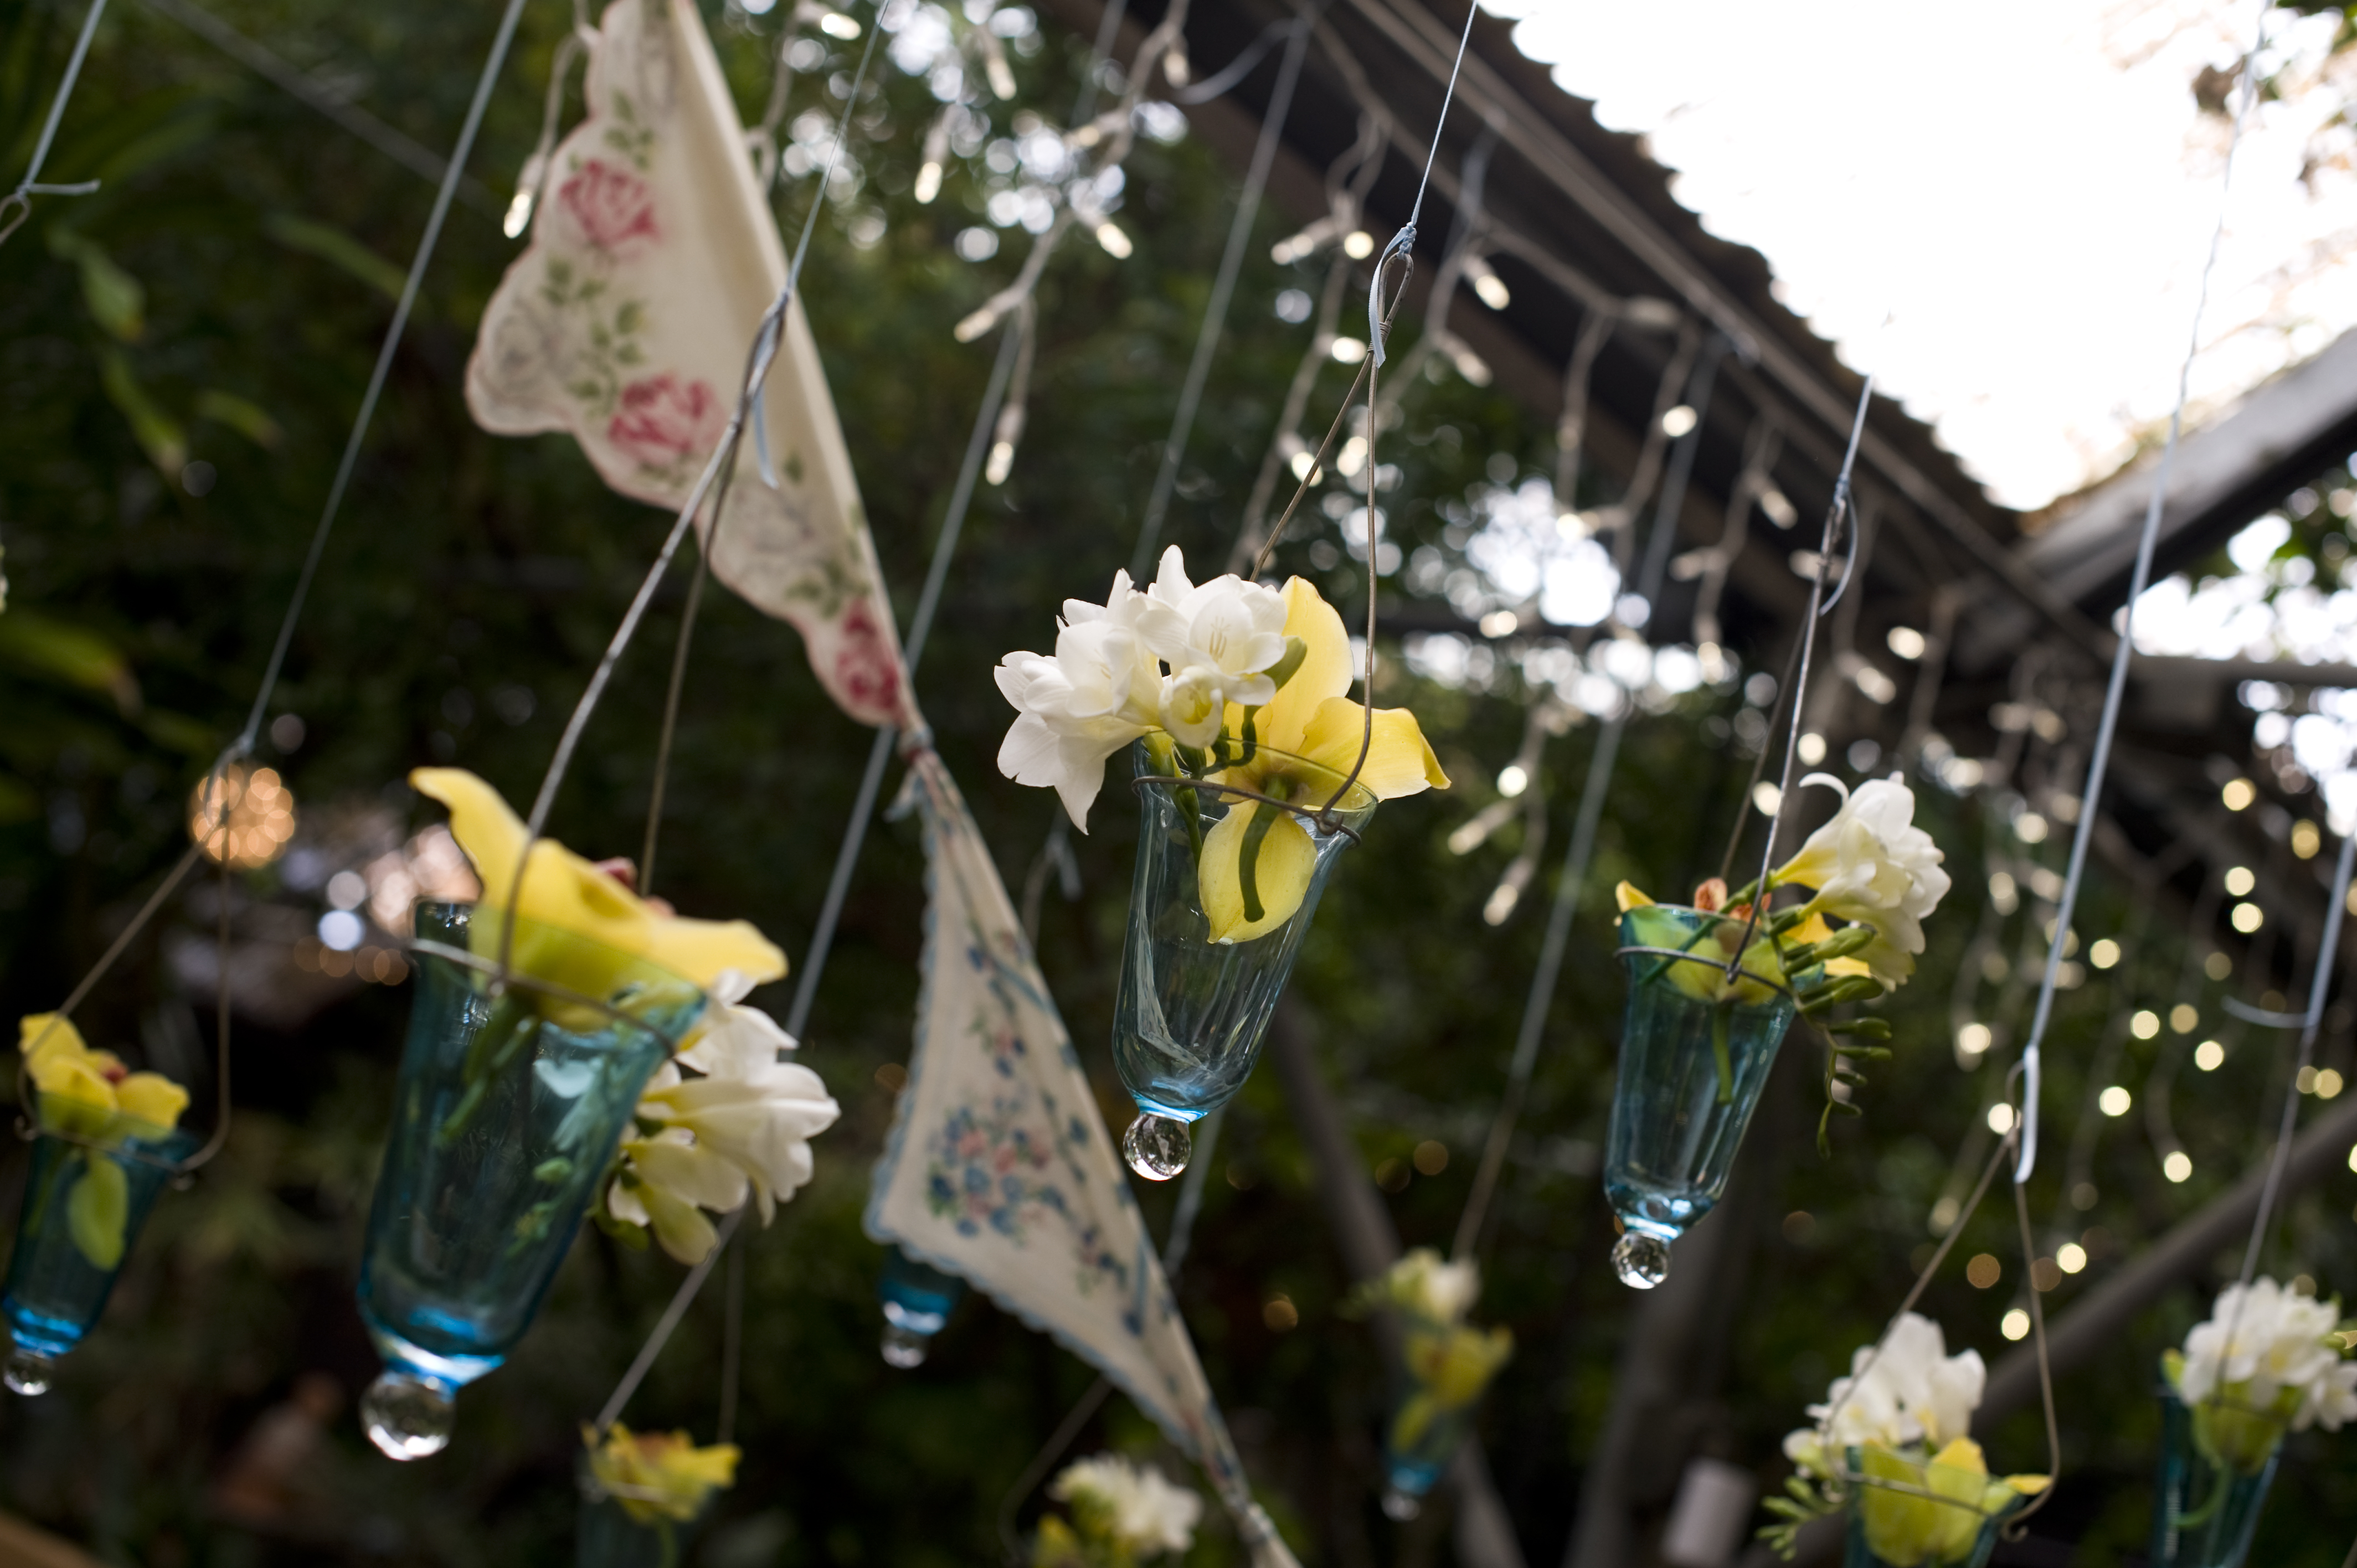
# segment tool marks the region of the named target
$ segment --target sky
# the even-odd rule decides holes
[[[2001,504],[2033,510],[2108,475],[2166,424],[2190,338],[2200,277],[2224,199],[2226,224],[2190,381],[2193,421],[2357,325],[2357,139],[2331,118],[2357,95],[2357,51],[2327,59],[2335,20],[2270,13],[2262,65],[2283,95],[2253,110],[2235,157],[2230,195],[2223,177],[2232,120],[2200,111],[2191,86],[2202,68],[2232,68],[2256,33],[2260,10],[2244,0],[1982,0],[1967,7],[1864,0],[1657,0],[1641,6],[1586,0],[1481,0],[1490,13],[1515,19],[1514,42],[1611,129],[1641,134],[1707,231],[1765,254],[1782,301],[1924,422]]]

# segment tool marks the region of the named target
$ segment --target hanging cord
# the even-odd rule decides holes
[[[389,371],[523,8],[524,0],[509,0],[387,331],[245,725],[212,765],[199,799],[217,802],[226,824],[229,808],[224,788],[230,766],[252,754],[293,636]],[[204,839],[200,836],[78,983],[47,1025],[21,1053],[19,1072],[43,1042],[70,1015],[156,914],[201,856]],[[185,1174],[212,1158],[225,1141],[230,1119],[227,1004],[229,972],[225,957],[216,973],[221,998],[219,1070],[223,1090],[216,1130],[202,1150],[175,1168]],[[72,80],[70,75],[50,116],[51,133]],[[47,152],[47,132],[35,163]],[[226,871],[229,844],[223,842],[223,865]],[[77,48],[74,70],[78,71],[82,50]]]
[[[1298,363],[1243,513],[1243,524],[1230,556],[1229,570],[1240,574],[1255,569],[1267,533],[1265,515],[1285,461],[1306,450],[1297,433],[1319,373],[1330,360],[1341,307],[1354,263],[1338,242],[1319,295],[1309,341]],[[1382,167],[1384,140],[1379,118],[1362,112],[1358,138],[1329,168],[1327,177],[1328,216],[1304,233],[1318,231],[1333,242],[1354,229],[1364,200]]]
[[[1030,1561],[1016,1531],[1017,1520],[1023,1503],[1041,1483],[1113,1391],[1111,1380],[1100,1375],[1082,1394],[1002,1498],[996,1521],[1007,1568],[1022,1568]],[[1175,1294],[1177,1280],[1189,1249],[1193,1228],[1200,1214],[1225,1107],[1214,1111],[1197,1124],[1195,1150],[1183,1180],[1161,1257],[1163,1272]]]
[[[0,243],[4,243],[29,216],[33,194],[75,196],[91,194],[100,188],[99,180],[44,185],[38,182],[67,105],[74,91],[88,51],[105,8],[106,0],[92,0],[40,134],[25,176],[8,195],[0,198]]]
[[[2058,974],[2093,834],[2133,656],[2136,610],[2148,585],[2189,393],[2190,372],[2200,350],[2201,325],[2226,224],[2236,154],[2255,97],[2257,57],[2264,45],[2267,7],[2262,5],[2256,38],[2243,61],[2241,90],[2224,162],[2218,216],[2201,273],[2186,354],[2181,361],[2178,390],[2147,509],[2069,863],[2030,1031],[2018,1061],[2025,1077],[2024,1108],[2027,1119],[2015,1180],[2028,1181],[2037,1158],[2043,1041],[2050,1020]]]
[[[1817,564],[1791,680],[1791,719],[1787,728],[1775,810],[1770,815],[1755,884],[1756,891],[1738,938],[1728,976],[1737,973],[1772,892],[1769,881],[1781,827],[1792,800],[1794,769],[1819,622],[1832,607],[1825,597],[1828,575],[1851,504],[1853,475],[1876,379],[1870,371],[1862,386],[1846,449],[1826,513]],[[1834,596],[1836,602],[1849,584],[1847,574]],[[1743,803],[1738,803],[1738,825],[1742,821]]]
[[[691,525],[711,496],[714,512],[702,553],[708,555],[716,545],[725,520],[725,503],[747,427],[762,414],[762,389],[783,343],[789,311],[834,172],[847,142],[849,125],[882,30],[872,27],[838,124],[828,163],[822,171],[783,285],[759,323],[748,353],[748,365],[730,419],[575,707],[546,770],[525,825],[525,837],[507,894],[501,924],[498,970],[490,987],[493,997],[502,991],[510,973],[522,888],[530,861],[585,729]],[[659,738],[653,804],[659,811],[676,714],[691,621],[684,618]],[[651,856],[656,824],[651,820],[646,844]]]
[[[180,24],[307,107],[431,183],[438,184],[448,172],[446,160],[370,113],[347,101],[304,70],[188,0],[142,0],[147,7]],[[472,177],[462,177],[457,199],[475,209],[496,218],[502,210],[493,195]]]
[[[1460,282],[1486,238],[1486,217],[1483,207],[1487,172],[1500,137],[1495,125],[1486,125],[1466,156],[1459,179],[1456,210],[1426,300],[1421,333],[1406,353],[1393,391],[1382,407],[1385,424],[1394,420],[1417,372],[1424,370],[1436,353],[1448,354],[1453,359],[1467,348],[1447,326]]]
[[[1460,1262],[1472,1259],[1479,1251],[1481,1233],[1526,1096],[1581,897],[1632,700],[1625,700],[1620,710],[1605,722],[1595,743],[1542,947],[1520,1023],[1506,1088],[1494,1118],[1452,1242],[1452,1256]],[[1690,392],[1699,413],[1695,424],[1681,437],[1656,516],[1638,592],[1649,601],[1659,595],[1669,538],[1674,535],[1699,442],[1713,386],[1718,354],[1715,351],[1697,370]],[[1715,347],[1726,341],[1714,333]]]
[[[1310,35],[1324,0],[1303,6],[1293,23],[1204,313],[1133,554],[1131,577],[1143,582],[1151,571],[1159,537],[1211,366],[1218,350],[1233,293],[1289,111]]]
[[[2252,1283],[2287,1166],[2301,1094],[2298,1082],[2300,1073],[2309,1068],[2333,974],[2338,967],[2341,928],[2350,896],[2352,872],[2357,870],[2357,829],[2342,842],[2320,944],[2314,962],[2308,1009],[2299,1038],[2297,1066],[2291,1081],[2287,1084],[2276,1139],[2239,1275],[2239,1283],[2246,1288]],[[2233,1329],[2231,1325],[2226,1343],[2233,1344]]]
[[[898,733],[888,725],[877,732],[802,968],[798,987],[783,1027],[798,1039],[805,1029],[820,976],[823,973],[852,875]],[[912,680],[930,627],[932,613],[980,472],[985,447],[1012,364],[1016,344],[1011,331],[1005,338],[968,443],[967,449],[936,546],[933,565],[906,645],[904,665]],[[617,1419],[645,1377],[711,1271],[740,1227],[747,1209],[742,1205],[721,1219],[714,1248],[688,1273],[597,1417],[595,1427],[601,1434]]]

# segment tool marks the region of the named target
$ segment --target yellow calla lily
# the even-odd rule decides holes
[[[1286,585],[1286,637],[1303,645],[1303,658],[1269,703],[1251,710],[1231,703],[1225,710],[1224,732],[1231,755],[1250,748],[1250,757],[1212,775],[1214,780],[1299,806],[1323,806],[1351,772],[1372,800],[1396,799],[1450,783],[1410,711],[1376,710],[1370,723],[1366,708],[1347,697],[1355,677],[1349,635],[1339,615],[1307,580],[1296,577]],[[1200,892],[1213,942],[1248,941],[1275,930],[1295,914],[1307,896],[1317,867],[1316,847],[1298,818],[1278,807],[1239,798],[1204,841],[1200,875]]]
[[[733,1444],[696,1446],[688,1432],[634,1434],[617,1421],[600,1444],[590,1427],[583,1427],[591,1474],[632,1520],[642,1524],[693,1521],[714,1492],[731,1486],[741,1451]]]
[[[726,970],[737,970],[758,983],[786,973],[785,955],[748,921],[712,921],[677,917],[640,897],[620,881],[561,844],[544,838],[533,844],[517,901],[518,922],[510,962],[518,972],[596,1000],[607,1001],[639,962],[651,965],[706,988]],[[484,887],[484,917],[470,923],[469,945],[478,957],[498,958],[504,922],[497,917],[511,894],[527,835],[525,826],[488,782],[460,768],[419,768],[409,776],[414,789],[450,809],[450,832],[472,862]],[[544,1011],[562,1021],[563,1005],[542,999]],[[598,1026],[587,1017],[574,1022]]]
[[[1634,908],[1649,907],[1656,902],[1628,880],[1622,880],[1616,886],[1615,894],[1617,909],[1624,914]]]
[[[1486,1330],[1468,1325],[1433,1326],[1411,1324],[1405,1336],[1404,1359],[1416,1389],[1399,1407],[1390,1437],[1394,1450],[1411,1450],[1439,1417],[1469,1407],[1479,1400],[1487,1384],[1511,1357],[1513,1344],[1512,1331],[1502,1326]]]
[[[55,1129],[100,1141],[120,1136],[154,1136],[174,1129],[190,1100],[187,1090],[159,1073],[128,1070],[113,1053],[90,1047],[71,1020],[56,1014],[38,1014],[19,1019],[20,1051],[39,1094],[41,1121]]]
[[[2048,1477],[2018,1476],[1991,1479],[1981,1447],[1968,1438],[1957,1437],[1923,1461],[1877,1444],[1860,1449],[1860,1469],[1867,1479],[1858,1497],[1868,1547],[1892,1568],[1930,1568],[1964,1561],[1971,1554],[1985,1521],[2007,1510],[2018,1498],[2045,1490]]]

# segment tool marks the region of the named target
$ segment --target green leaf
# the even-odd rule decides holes
[[[220,389],[207,389],[199,394],[195,409],[197,416],[226,424],[265,449],[274,449],[284,438],[284,430],[263,408],[247,399]]]
[[[111,335],[124,342],[135,341],[144,334],[145,296],[143,285],[133,274],[113,261],[101,246],[70,230],[52,229],[48,235],[48,248],[54,255],[77,264],[85,302],[97,323]]]
[[[334,226],[281,212],[264,219],[264,229],[270,237],[289,248],[318,257],[337,266],[391,298],[397,299],[404,289],[406,275],[403,269],[374,252],[356,238]]]
[[[94,1268],[110,1272],[120,1264],[125,1246],[129,1201],[128,1183],[124,1171],[113,1160],[96,1151],[84,1151],[85,1170],[67,1196],[67,1215],[70,1232],[76,1248]]]
[[[151,461],[167,480],[177,484],[188,460],[187,441],[184,430],[140,383],[122,350],[110,346],[102,354],[102,381],[109,397],[130,424],[135,438]]]
[[[141,709],[141,693],[124,655],[107,639],[93,631],[20,608],[0,618],[0,662],[73,686],[110,695],[124,716],[135,716]]]

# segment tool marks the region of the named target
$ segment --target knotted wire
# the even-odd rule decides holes
[[[78,196],[94,193],[101,186],[96,179],[60,185],[44,185],[38,182],[106,5],[106,0],[92,0],[34,149],[27,172],[15,188],[0,199],[0,243],[4,243],[30,215],[30,196],[37,194]]]

